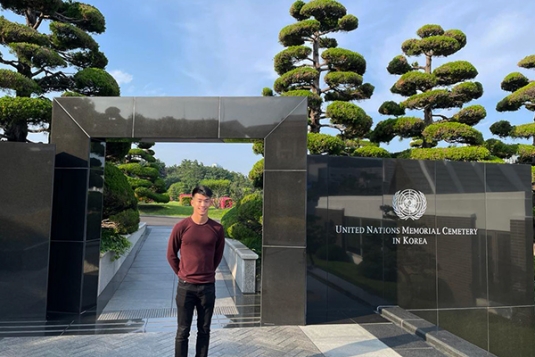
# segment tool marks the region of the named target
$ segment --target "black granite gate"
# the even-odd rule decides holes
[[[306,190],[307,100],[301,97],[209,97],[199,98],[86,97],[82,98],[58,98],[54,100],[50,142],[56,145],[55,181],[50,254],[50,267],[48,297],[48,313],[82,314],[96,310],[97,295],[105,145],[106,138],[130,138],[154,142],[222,142],[226,139],[264,139],[265,150],[261,324],[304,324],[306,301],[306,264],[305,260],[306,230],[305,214]]]

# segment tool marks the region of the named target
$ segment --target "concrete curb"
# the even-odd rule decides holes
[[[495,357],[495,355],[439,327],[397,306],[379,306],[378,310],[382,316],[407,331],[422,338],[432,346],[441,352],[449,356],[456,357]]]

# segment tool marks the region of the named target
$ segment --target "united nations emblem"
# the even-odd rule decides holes
[[[416,220],[422,217],[425,212],[427,207],[427,203],[425,195],[422,192],[411,189],[407,189],[400,191],[396,192],[393,198],[392,203],[393,208],[398,217],[404,220],[411,219]]]

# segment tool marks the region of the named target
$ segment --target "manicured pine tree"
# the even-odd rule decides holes
[[[105,32],[105,19],[98,9],[88,4],[66,0],[0,0],[0,7],[22,17],[24,23],[13,22],[0,15],[0,44],[7,50],[0,54],[0,64],[8,68],[0,68],[0,88],[8,92],[7,96],[0,98],[0,140],[17,141],[25,142],[29,132],[42,132],[48,130],[51,114],[51,101],[43,96],[51,92],[66,92],[66,95],[86,95],[115,96],[119,95],[119,85],[104,69],[108,61],[91,35]],[[48,30],[39,31],[47,25]]]
[[[118,165],[119,169],[124,172],[139,201],[165,203],[169,202],[169,196],[166,192],[166,184],[162,177],[165,166],[158,162],[154,156],[155,152],[150,149],[155,143],[139,142],[136,149],[130,149],[125,164]]]
[[[382,103],[378,113],[394,117],[377,123],[370,137],[374,143],[388,143],[396,137],[413,139],[411,146],[419,148],[402,153],[399,157],[419,159],[445,159],[469,161],[487,159],[491,153],[482,146],[483,142],[482,134],[474,128],[486,115],[485,109],[480,105],[463,106],[467,103],[482,96],[483,90],[481,83],[472,81],[478,73],[475,67],[469,62],[460,60],[446,63],[434,68],[433,64],[434,58],[450,56],[466,46],[466,35],[460,30],[444,31],[440,25],[425,25],[416,32],[419,38],[406,40],[401,47],[404,54],[395,57],[386,68],[390,74],[401,76],[391,88],[391,92],[407,98],[400,103],[389,101]],[[434,148],[441,140],[451,144],[462,144],[466,147]],[[410,64],[407,57],[424,56],[425,64],[421,65],[417,62]],[[417,110],[422,112],[421,117],[405,116],[406,110]],[[452,115],[444,110],[463,108]]]
[[[532,140],[533,145],[525,144],[507,144],[495,139],[489,141],[491,145],[491,150],[496,156],[507,157],[517,154],[520,162],[531,164],[535,155],[535,122],[518,125],[512,125],[509,121],[501,120],[491,125],[490,129],[493,134],[503,138],[510,137],[515,139],[520,138]],[[501,83],[501,88],[506,91],[511,93],[504,98],[497,104],[496,109],[499,112],[506,112],[517,111],[524,107],[527,111],[535,112],[535,82],[529,79],[523,74],[519,72],[514,72],[507,75]],[[521,60],[518,64],[520,68],[531,69],[535,68],[535,55],[529,55]]]
[[[351,155],[359,143],[346,141],[364,138],[368,134],[372,124],[372,120],[363,109],[351,102],[370,98],[373,93],[374,87],[368,83],[363,83],[363,76],[366,70],[366,62],[363,56],[356,52],[338,47],[336,39],[327,36],[334,33],[354,31],[358,26],[358,20],[354,15],[348,14],[345,7],[335,0],[312,0],[307,3],[298,0],[290,7],[290,14],[297,22],[283,28],[279,34],[279,42],[286,48],[274,57],[274,69],[280,77],[274,83],[274,91],[282,96],[308,96],[309,130],[309,149],[311,153],[328,153],[338,155],[347,152],[349,145]],[[338,136],[320,134],[320,130],[326,127],[340,131]],[[273,96],[273,90],[264,87],[263,96]],[[255,152],[264,151],[260,144],[256,144]],[[324,102],[330,103],[324,108]]]

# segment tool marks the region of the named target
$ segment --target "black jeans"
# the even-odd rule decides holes
[[[175,357],[187,357],[188,353],[188,342],[194,309],[197,309],[197,330],[196,357],[206,357],[208,354],[211,321],[213,313],[215,301],[215,283],[203,284],[192,284],[179,279],[176,298],[178,327],[175,342]]]

